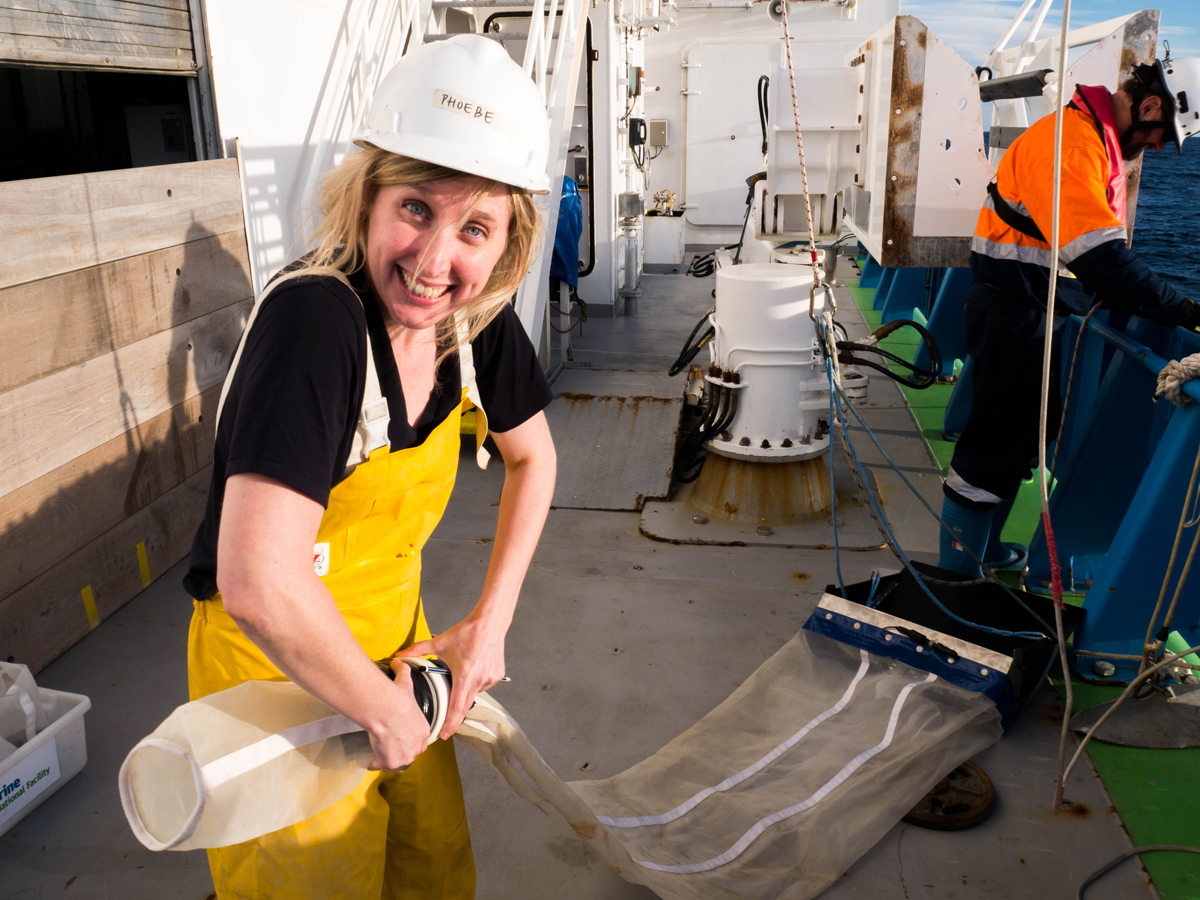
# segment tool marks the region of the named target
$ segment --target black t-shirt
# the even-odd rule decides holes
[[[301,277],[273,292],[262,305],[247,340],[225,402],[217,432],[212,479],[205,516],[195,538],[184,586],[194,598],[207,599],[216,591],[218,530],[226,479],[234,474],[253,473],[270,477],[327,506],[331,489],[343,479],[361,408],[365,382],[368,335],[382,391],[388,402],[390,447],[394,451],[420,445],[459,403],[462,389],[458,355],[453,353],[441,364],[437,385],[415,428],[410,426],[398,370],[377,300],[372,292],[362,291],[362,303],[340,282],[329,276]],[[515,428],[546,407],[553,395],[514,309],[507,305],[472,343],[476,379],[491,431],[502,432]],[[365,287],[361,278],[351,280],[360,291]]]

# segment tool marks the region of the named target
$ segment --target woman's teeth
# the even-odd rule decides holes
[[[442,296],[448,288],[448,286],[444,286],[436,288],[426,287],[420,284],[401,268],[402,279],[407,289],[415,295],[424,299],[436,299]]]

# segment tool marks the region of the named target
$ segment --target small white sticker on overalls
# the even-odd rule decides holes
[[[326,542],[314,544],[313,562],[315,573],[319,576],[324,576],[328,574],[330,564],[329,560],[330,544]]]
[[[433,104],[437,108],[458,113],[480,123],[497,130],[512,140],[520,133],[516,124],[496,111],[476,102],[442,89],[434,89]]]

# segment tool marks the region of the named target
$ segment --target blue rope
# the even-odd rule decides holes
[[[889,465],[938,523],[939,527],[950,532],[949,528],[939,515],[920,493],[894,461],[861,415],[838,386],[837,390],[846,407],[853,413],[858,422]],[[1049,631],[1055,630],[1024,601],[1006,585],[996,579],[993,583],[999,586],[1030,615],[1039,622]]]
[[[876,514],[877,519],[902,562],[931,601],[947,616],[958,623],[983,632],[1005,637],[1016,637],[1034,640],[1046,638],[1044,634],[1037,632],[1013,632],[982,625],[963,618],[950,611],[933,593],[915,569],[894,534],[869,483],[865,471],[848,433],[848,424],[842,410],[842,405],[833,374],[832,361],[826,357],[826,368],[830,384],[831,408],[836,408],[838,421],[855,467],[861,477],[862,486]],[[895,468],[889,457],[889,463]]]
[[[869,593],[866,602],[867,608],[874,608],[875,604],[875,597],[881,578],[880,574],[878,570],[873,570],[871,583]]]

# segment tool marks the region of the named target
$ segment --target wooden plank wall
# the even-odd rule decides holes
[[[0,183],[0,657],[40,670],[187,554],[207,501],[217,400],[253,299],[236,159]]]
[[[0,0],[0,60],[61,66],[80,65],[102,69],[137,69],[192,72],[197,68],[187,0],[18,0]]]

